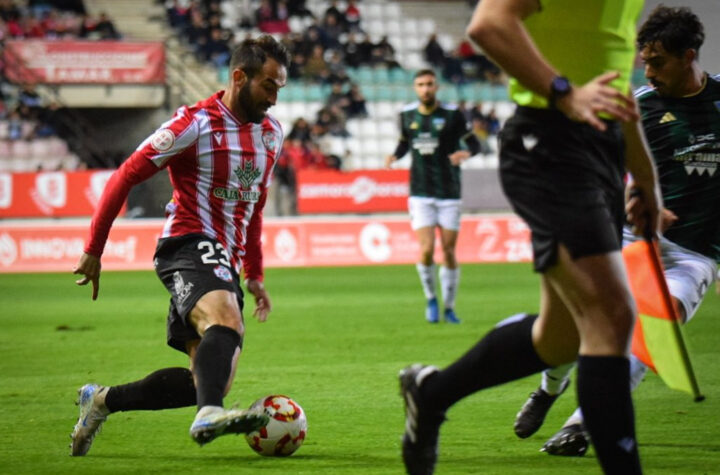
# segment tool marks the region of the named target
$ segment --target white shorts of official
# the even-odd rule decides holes
[[[415,230],[425,227],[434,227],[439,226],[444,229],[458,231],[460,227],[461,207],[461,200],[457,199],[439,199],[427,197],[421,197],[411,196],[408,200],[408,207],[411,220],[411,228]]]
[[[707,290],[715,280],[718,271],[716,262],[712,259],[683,247],[665,238],[661,237],[659,242],[662,261],[670,294],[684,306],[686,321],[690,320],[700,305]],[[626,227],[623,230],[623,246],[643,238],[634,235],[630,229]]]

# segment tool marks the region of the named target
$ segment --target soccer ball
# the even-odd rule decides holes
[[[269,417],[269,422],[263,427],[246,435],[246,440],[252,449],[263,456],[288,456],[295,452],[303,443],[307,432],[307,421],[305,413],[301,406],[291,398],[283,395],[270,395],[257,400],[250,406],[249,411],[264,411]]]

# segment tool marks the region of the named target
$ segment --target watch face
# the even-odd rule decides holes
[[[557,95],[562,95],[567,93],[570,89],[570,83],[568,79],[560,76],[553,79],[552,86],[553,91]]]

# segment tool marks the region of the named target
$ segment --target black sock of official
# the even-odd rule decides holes
[[[220,325],[213,325],[207,329],[197,349],[193,366],[197,384],[197,401],[198,409],[208,405],[217,406],[222,406],[223,394],[231,373],[232,360],[236,350],[241,346],[241,337],[234,329]]]
[[[463,356],[445,369],[427,377],[422,385],[422,395],[430,406],[443,411],[461,399],[479,390],[514,380],[542,371],[549,366],[538,357],[532,342],[532,326],[538,315],[523,315],[509,318],[501,322]]]
[[[137,410],[154,410],[194,406],[196,402],[196,390],[194,385],[192,373],[189,369],[176,367],[157,370],[141,380],[108,388],[105,400],[105,404],[110,412]]]
[[[600,463],[606,474],[638,474],[642,473],[635,434],[634,416],[629,377],[629,362],[627,358],[614,356],[579,356],[577,367],[577,390],[579,403],[583,413],[585,428],[589,433]]]

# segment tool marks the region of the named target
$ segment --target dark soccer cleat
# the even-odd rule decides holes
[[[526,438],[537,432],[542,425],[552,405],[561,393],[562,394],[569,384],[568,380],[557,395],[550,395],[541,388],[531,393],[528,399],[516,416],[514,426],[514,430],[517,436],[521,438]]]
[[[438,446],[439,430],[446,417],[444,411],[433,411],[423,406],[423,401],[420,396],[419,389],[424,379],[431,374],[437,371],[437,367],[415,364],[402,370],[399,375],[401,396],[404,398],[406,414],[406,423],[402,443],[402,453],[404,464],[409,475],[432,475],[438,455]]]
[[[438,305],[437,298],[433,297],[434,298],[428,299],[426,309],[425,316],[427,321],[431,323],[439,323],[439,309]]]
[[[564,427],[549,439],[543,446],[541,451],[546,452],[551,455],[566,456],[583,456],[587,452],[590,441],[590,437],[584,430],[581,424],[573,424]]]

